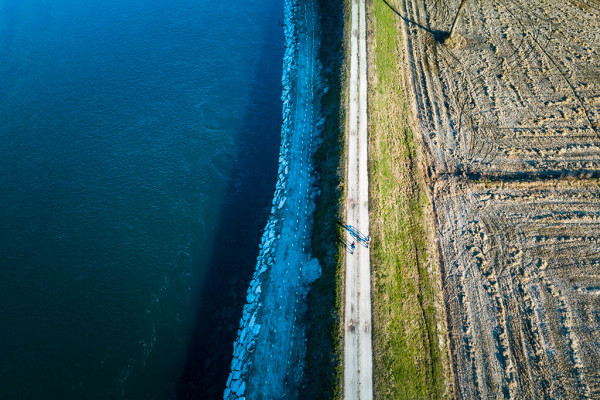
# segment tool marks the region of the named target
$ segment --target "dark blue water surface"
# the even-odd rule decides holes
[[[282,6],[280,0],[231,1],[185,0],[0,0],[0,399],[137,399],[210,398],[222,394],[245,289],[254,265],[260,231],[265,222],[275,180],[281,121],[280,83],[283,42],[280,25]]]

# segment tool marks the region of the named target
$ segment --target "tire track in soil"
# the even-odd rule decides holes
[[[426,3],[422,0],[398,0],[404,17],[401,22],[415,107],[424,152],[430,159],[432,193],[443,276],[443,282],[457,398],[600,398],[600,265],[600,186],[596,178],[600,170],[600,72],[600,8],[594,3],[551,0],[471,1],[464,11],[456,37],[444,45],[435,41],[431,32],[445,29],[458,1]]]

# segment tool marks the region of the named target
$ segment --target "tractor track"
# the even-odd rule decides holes
[[[600,398],[600,253],[600,83],[600,7],[597,1],[520,0],[500,1],[470,0],[465,8],[455,36],[442,45],[436,38],[446,28],[460,1],[387,0],[399,13],[405,49],[419,142],[427,160],[440,257],[455,391],[457,398],[502,398],[525,399],[550,398]]]

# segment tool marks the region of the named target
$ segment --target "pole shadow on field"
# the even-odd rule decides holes
[[[362,245],[367,248],[369,247],[370,237],[365,235],[361,232],[355,227],[344,222],[337,220],[337,224],[343,228],[348,232],[349,232],[351,236],[357,239],[358,243]]]
[[[412,24],[425,31],[429,33],[433,36],[436,41],[443,44],[445,40],[449,37],[449,32],[438,30],[434,30],[430,29],[419,23],[410,19],[403,15],[399,12],[385,0],[382,0],[385,5],[393,12],[403,20],[408,23]]]

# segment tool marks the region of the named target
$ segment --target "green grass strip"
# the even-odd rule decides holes
[[[433,245],[427,240],[431,237],[431,206],[426,195],[424,179],[418,165],[417,147],[411,126],[410,100],[404,86],[402,40],[397,17],[382,0],[375,0],[370,7],[371,73],[369,99],[371,227],[372,247],[374,377],[375,397],[379,399],[440,399],[449,397],[447,386],[447,354],[444,339],[443,309],[437,268],[433,256]]]

